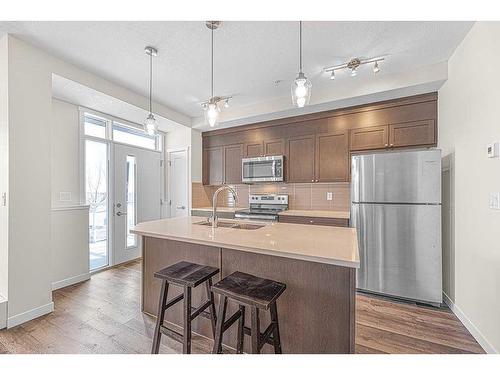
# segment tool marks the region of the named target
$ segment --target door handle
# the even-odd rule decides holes
[[[115,214],[118,216],[122,216],[127,215],[127,212],[121,212],[119,211]]]
[[[186,207],[182,205],[183,206],[177,206],[176,209],[185,209]]]

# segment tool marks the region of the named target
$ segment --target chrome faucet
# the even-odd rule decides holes
[[[212,228],[217,228],[218,224],[217,206],[218,196],[221,191],[225,190],[229,190],[231,193],[233,197],[233,198],[235,202],[237,198],[237,194],[235,190],[231,186],[225,185],[223,185],[215,191],[213,195],[212,216],[211,218],[212,222]]]

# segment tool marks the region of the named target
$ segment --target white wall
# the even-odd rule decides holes
[[[74,207],[61,207],[52,209],[51,219],[52,279],[52,289],[54,290],[86,280],[90,278],[89,267],[89,246],[88,237],[89,213],[88,206],[78,206]]]
[[[8,52],[8,80],[1,80],[2,90],[8,90],[9,140],[9,190],[10,194],[8,206],[9,223],[8,236],[9,245],[8,266],[8,325],[11,327],[38,316],[51,311],[53,307],[51,292],[52,287],[51,256],[51,208],[52,202],[51,144],[52,102],[52,73],[64,77],[141,108],[148,108],[148,99],[56,58],[10,35],[6,35]],[[190,124],[189,118],[156,103],[155,110],[161,116],[172,119],[182,124]],[[6,261],[4,256],[0,262]]]
[[[439,145],[443,150],[443,167],[451,169],[444,174],[449,183],[443,185],[445,189],[443,202],[450,207],[443,209],[444,217],[444,287],[454,309],[485,349],[491,352],[500,352],[500,301],[498,297],[500,289],[500,244],[498,233],[500,226],[500,210],[489,209],[489,192],[500,192],[500,158],[490,159],[486,158],[486,144],[500,140],[499,104],[500,100],[500,78],[496,61],[500,61],[500,22],[480,22],[475,24],[449,61],[448,80],[439,91]]]
[[[0,41],[0,294],[7,298],[8,296],[8,207],[3,205],[1,201],[3,193],[8,193],[8,100],[8,39],[5,35]],[[0,326],[3,324],[0,321]]]
[[[52,141],[51,154],[51,175],[52,207],[58,207],[72,205],[77,205],[80,203],[79,146],[79,110],[78,106],[52,98],[52,120],[51,137]],[[68,201],[60,201],[61,192],[71,193],[71,199]]]

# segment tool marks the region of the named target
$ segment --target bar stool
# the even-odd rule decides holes
[[[189,354],[191,351],[191,324],[192,320],[201,315],[211,320],[212,330],[215,338],[216,318],[214,296],[211,291],[212,281],[212,277],[219,273],[218,268],[182,261],[163,269],[155,273],[153,276],[162,280],[157,319],[153,340],[152,350],[152,354],[158,354],[162,334],[170,336],[183,343],[183,354]],[[183,299],[183,334],[180,334],[164,325],[163,323],[166,310],[181,301]],[[192,307],[192,289],[203,283],[205,283],[207,297],[207,301],[197,308]],[[170,283],[182,287],[184,292],[167,302],[168,288]],[[208,312],[204,311],[209,308]]]
[[[213,353],[218,354],[222,353],[222,343],[223,333],[233,324],[238,320],[237,349],[237,353],[243,353],[244,334],[251,335],[251,353],[255,354],[260,353],[263,345],[267,343],[274,346],[274,350],[277,355],[282,353],[279,330],[278,316],[277,312],[276,301],[286,288],[285,284],[273,280],[265,279],[241,272],[234,272],[217,283],[212,287],[212,291],[217,294],[221,295],[219,306],[218,317],[214,342]],[[261,334],[260,330],[259,309],[270,310],[271,322],[269,326]],[[225,320],[228,299],[236,301],[239,305],[239,310],[230,317],[229,319]],[[251,328],[245,327],[245,309],[247,305],[251,310]]]

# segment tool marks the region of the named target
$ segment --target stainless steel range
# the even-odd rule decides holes
[[[288,194],[249,194],[249,209],[240,210],[235,212],[235,218],[242,219],[262,220],[271,221],[278,221],[278,213],[288,209]]]

